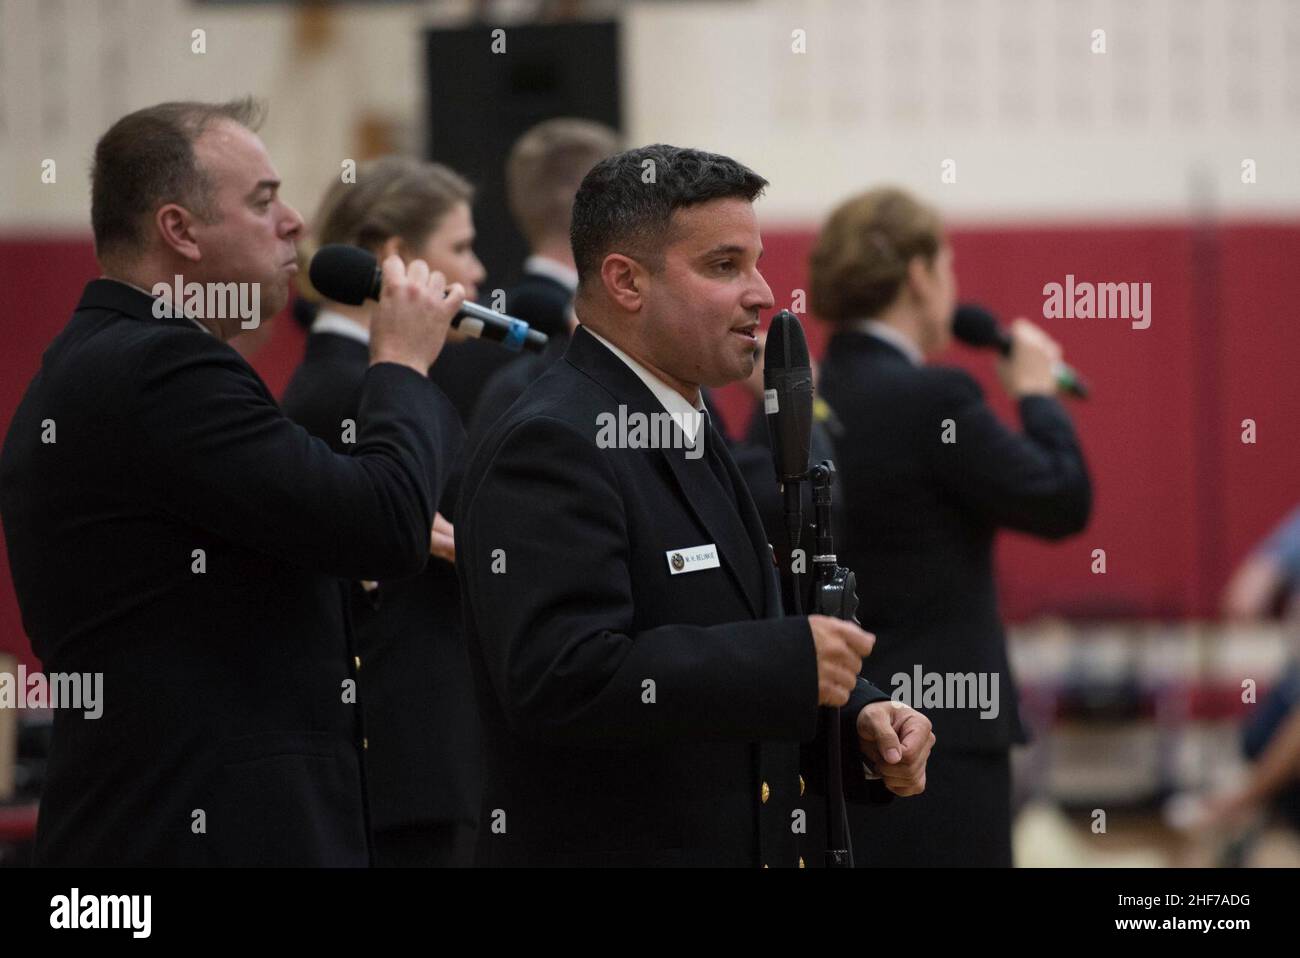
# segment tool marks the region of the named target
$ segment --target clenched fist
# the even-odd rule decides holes
[[[936,740],[930,720],[916,710],[897,701],[877,701],[866,706],[858,713],[857,724],[860,751],[867,757],[890,791],[899,796],[910,796],[922,793],[925,788],[928,757]]]

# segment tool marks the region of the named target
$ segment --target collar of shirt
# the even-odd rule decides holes
[[[339,313],[324,308],[319,311],[310,328],[310,333],[330,333],[353,339],[368,346],[370,342],[370,335],[369,330],[353,320]]]
[[[630,368],[654,395],[664,409],[683,431],[689,442],[694,443],[697,432],[708,415],[701,398],[694,407],[678,392],[626,353],[589,327],[583,328]]]
[[[525,273],[537,274],[553,279],[571,293],[575,293],[578,287],[579,279],[576,270],[551,258],[535,254],[529,256],[525,261],[523,267]]]
[[[103,276],[102,278],[125,285],[155,299],[159,298],[150,291],[142,288],[132,283],[113,277]],[[197,327],[210,335],[216,336],[214,332],[198,320],[182,313],[188,319]]]
[[[893,327],[876,319],[860,319],[850,323],[849,328],[872,336],[894,347],[903,353],[914,366],[924,365],[924,358],[922,352],[910,338]]]

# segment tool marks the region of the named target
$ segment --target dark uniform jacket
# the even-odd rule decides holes
[[[405,578],[384,580],[375,594],[364,593],[358,583],[351,584],[359,660],[358,684],[368,737],[367,766],[372,822],[376,829],[427,822],[473,823],[478,811],[479,744],[478,723],[461,626],[459,590],[454,565],[432,556],[422,573]],[[366,343],[331,332],[315,332],[308,337],[304,359],[284,393],[284,413],[344,454],[354,447],[342,441],[344,420],[355,421],[370,354]],[[444,503],[441,509],[450,520],[450,507]]]
[[[840,332],[832,338],[822,364],[819,391],[834,410],[842,431],[835,443],[844,534],[838,545],[839,560],[856,572],[861,603],[859,619],[878,639],[868,663],[875,681],[888,684],[898,672],[914,678],[917,665],[926,673],[998,673],[999,708],[996,718],[982,718],[979,707],[926,709],[941,750],[999,750],[1025,740],[998,607],[993,568],[993,538],[1000,527],[1055,539],[1082,530],[1090,514],[1091,490],[1083,455],[1068,417],[1057,399],[1027,396],[1018,403],[1024,434],[1007,429],[985,403],[980,387],[966,372],[953,368],[913,365],[898,348],[866,333]]]
[[[469,424],[480,396],[488,380],[499,371],[538,354],[524,354],[505,349],[499,343],[478,339],[446,344],[430,373],[431,378],[448,395],[464,423]],[[543,274],[525,273],[518,284],[506,292],[505,312],[552,338],[566,336],[567,311],[573,295],[561,282]]]
[[[726,448],[714,434],[708,454],[688,460],[683,449],[600,448],[600,414],[665,414],[654,395],[624,362],[580,327],[564,359],[552,366],[494,425],[468,465],[455,531],[468,641],[485,735],[484,799],[479,834],[479,862],[492,864],[793,866],[822,850],[800,833],[798,811],[817,798],[824,748],[815,741],[802,762],[799,743],[814,740],[818,726],[816,660],[807,620],[782,617],[770,549],[751,498]],[[843,724],[845,780],[853,799],[866,799],[853,722],[860,707],[884,696],[861,681]],[[674,574],[674,557],[713,544],[720,563]]]
[[[90,282],[74,315],[50,346],[12,421],[0,460],[0,507],[23,624],[46,672],[103,672],[103,715],[87,720],[79,710],[57,709],[36,844],[40,864],[366,865],[368,858],[361,751],[364,732],[345,685],[354,674],[341,580],[411,575],[424,567],[440,482],[461,437],[451,406],[427,379],[398,364],[379,363],[364,374],[354,455],[342,457],[286,417],[256,373],[235,350],[185,319],[155,319],[150,295],[109,279]]]
[[[486,383],[477,401],[473,415],[467,426],[468,439],[467,448],[472,451],[500,417],[524,392],[538,378],[566,353],[569,343],[568,333],[553,334],[542,352],[525,356],[496,371]]]

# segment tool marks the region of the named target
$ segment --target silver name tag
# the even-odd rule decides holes
[[[666,557],[668,562],[670,574],[674,575],[707,569],[720,567],[715,543],[666,551]]]

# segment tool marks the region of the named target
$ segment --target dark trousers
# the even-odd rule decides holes
[[[917,796],[898,798],[883,806],[848,806],[855,863],[857,867],[1010,867],[1012,863],[1011,822],[1011,780],[1009,751],[950,753],[935,750],[928,759],[925,792]]]
[[[376,867],[469,867],[473,865],[473,854],[476,830],[472,825],[456,822],[426,822],[391,827],[375,831],[373,837]]]

